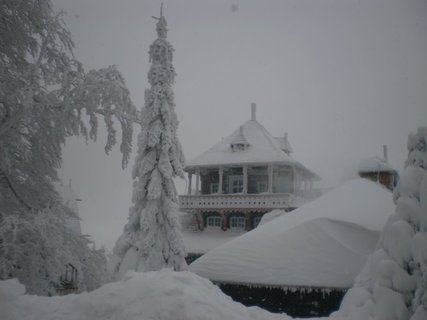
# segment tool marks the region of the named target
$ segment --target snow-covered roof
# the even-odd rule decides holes
[[[276,163],[283,163],[294,164],[302,170],[315,177],[318,178],[315,174],[284,152],[279,141],[272,137],[270,133],[260,124],[255,120],[249,120],[231,134],[215,145],[197,157],[187,162],[187,168],[196,167],[203,167],[223,165],[253,164]],[[239,140],[240,142],[242,135],[249,146],[241,150],[231,148],[232,144]]]
[[[348,182],[317,199],[291,212],[277,218],[207,253],[189,266],[190,270],[213,281],[289,287],[349,288],[351,284],[365,262],[367,254],[373,251],[378,238],[379,232],[394,209],[391,193],[384,187],[371,181],[359,178]]]
[[[225,232],[219,228],[212,228],[208,227],[202,232],[196,232],[184,230],[182,231],[184,242],[186,249],[187,253],[192,253],[203,254],[243,234],[247,231],[239,230],[228,230]]]
[[[358,168],[358,172],[362,173],[363,172],[367,173],[370,172],[396,172],[396,170],[392,167],[383,159],[376,156],[364,159],[359,163]]]
[[[287,134],[286,132],[284,136],[285,137],[275,137],[275,139],[278,144],[280,148],[288,154],[292,153],[293,151],[293,149],[288,139]]]

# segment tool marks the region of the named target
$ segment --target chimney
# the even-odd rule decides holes
[[[387,145],[383,145],[383,155],[385,162],[388,162],[388,152]]]
[[[256,121],[256,105],[257,104],[253,103],[251,105],[251,119],[252,121]]]

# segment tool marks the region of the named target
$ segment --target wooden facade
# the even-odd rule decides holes
[[[245,123],[229,136],[188,163],[184,170],[188,173],[188,187],[187,194],[179,197],[181,211],[191,212],[196,216],[198,228],[202,230],[208,227],[217,228],[224,230],[233,229],[250,230],[257,226],[263,214],[274,209],[283,209],[289,211],[299,206],[303,201],[304,197],[312,188],[312,182],[319,179],[317,175],[291,157],[292,149],[286,134],[282,137],[275,138],[269,134],[265,128],[256,121],[256,105],[252,104],[251,120]]]
[[[265,213],[275,209],[282,209],[289,211],[298,206],[298,198],[312,188],[312,179],[294,166],[282,164],[269,164],[265,165],[253,164],[254,165],[224,166],[186,169],[188,172],[189,186],[187,195],[180,196],[180,206],[181,210],[196,214],[198,228],[202,230],[208,227],[219,228],[223,230],[234,229],[242,229],[249,231],[256,227]],[[196,190],[192,189],[193,176],[195,176]]]
[[[377,182],[383,185],[390,190],[394,190],[393,189],[396,185],[398,176],[396,171],[380,171],[378,172],[359,172],[359,176],[375,182]]]

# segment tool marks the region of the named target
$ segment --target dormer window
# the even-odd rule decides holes
[[[239,143],[237,144],[231,144],[231,147],[233,151],[245,150],[248,145],[247,144]]]
[[[243,133],[243,127],[241,126],[238,134],[233,140],[230,145],[231,148],[233,152],[240,151],[242,151],[248,148],[249,146],[249,144]]]

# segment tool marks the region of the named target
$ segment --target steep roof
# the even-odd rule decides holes
[[[275,139],[277,142],[279,146],[285,153],[289,154],[293,152],[293,149],[288,139],[287,134],[285,134],[284,137],[275,137]]]
[[[360,162],[358,167],[358,171],[362,173],[363,172],[367,173],[368,172],[396,172],[396,170],[388,164],[385,160],[380,158],[376,156],[364,159]]]
[[[379,232],[394,209],[391,193],[379,184],[360,178],[348,182],[317,199],[267,223],[210,251],[190,265],[189,269],[199,275],[214,281],[258,285],[294,287],[348,288],[364,264],[368,254],[373,251],[378,239]]]
[[[280,163],[294,164],[314,177],[318,178],[316,174],[311,171],[283,151],[280,142],[276,139],[260,124],[255,120],[249,120],[231,134],[215,145],[197,157],[187,162],[187,168],[196,167],[202,167],[222,165],[245,164]],[[240,150],[231,147],[231,145],[244,140],[248,146]]]

